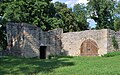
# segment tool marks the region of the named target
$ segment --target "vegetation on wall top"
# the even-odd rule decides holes
[[[118,50],[119,48],[118,43],[114,35],[112,38],[112,41],[114,49]]]

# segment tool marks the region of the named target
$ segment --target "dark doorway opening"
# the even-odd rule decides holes
[[[46,59],[46,47],[48,46],[40,46],[40,59]]]

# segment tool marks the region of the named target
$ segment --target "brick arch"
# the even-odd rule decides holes
[[[94,41],[90,39],[86,39],[88,40],[83,41],[80,48],[81,56],[97,56],[98,54],[98,48],[99,50],[97,43]]]

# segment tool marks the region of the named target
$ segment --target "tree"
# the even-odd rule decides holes
[[[47,21],[51,27],[51,30],[57,28],[62,28],[61,24],[62,25],[64,25],[63,20],[61,19],[53,18],[49,18]]]
[[[69,28],[70,24],[70,19],[71,21],[70,17],[69,19],[67,18],[71,16],[72,10],[69,8],[67,8],[67,5],[63,3],[57,2],[55,2],[54,5],[55,6],[56,14],[57,18],[62,20],[63,22],[63,24],[59,26],[61,27],[59,28],[63,28],[64,32],[66,32],[70,31],[70,26]],[[72,28],[71,27],[71,29],[72,29]]]
[[[88,4],[88,8],[90,17],[96,22],[97,22],[97,24],[96,28],[99,29],[106,28],[110,29],[114,29],[114,24],[113,26],[114,22],[114,16],[113,18],[114,14],[113,14],[115,7],[115,2],[116,4],[115,0],[87,0],[89,1]]]
[[[75,15],[78,27],[78,30],[84,30],[88,29],[87,17],[87,13],[86,6],[83,4],[76,4],[73,9],[73,12]]]
[[[4,20],[12,22],[23,22],[32,24],[37,25],[37,26],[42,28],[44,30],[49,30],[49,26],[46,20],[47,19],[53,17],[54,17],[55,12],[54,9],[53,3],[50,2],[50,0],[40,0],[42,1],[38,0],[17,0],[19,1],[14,0],[10,0],[10,3],[8,0],[7,2],[4,0],[0,3],[0,13]]]
[[[77,23],[77,22],[76,18],[77,20],[75,13],[73,13],[71,8],[67,8],[67,5],[63,3],[57,2],[54,3],[55,9],[57,13],[56,13],[58,17],[59,20],[60,18],[63,22],[63,24],[59,26],[61,27],[59,28],[63,28],[64,32],[73,31],[80,31],[81,29],[78,24],[80,23]]]
[[[116,17],[114,23],[114,27],[115,31],[119,31],[120,29],[120,17]]]
[[[1,50],[6,49],[7,42],[6,41],[6,28],[4,24],[3,26],[4,21],[3,23],[1,16],[0,19],[0,49],[3,49]]]
[[[119,0],[116,4],[115,12],[113,13],[115,13],[115,17],[114,24],[115,31],[119,31],[120,29],[120,2]]]

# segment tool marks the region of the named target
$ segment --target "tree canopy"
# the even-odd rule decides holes
[[[85,5],[83,4],[76,4],[75,6],[74,4],[73,12],[75,15],[75,19],[77,22],[78,26],[76,27],[80,28],[77,30],[84,30],[88,29],[89,26],[87,20],[88,16],[87,18],[87,9]]]
[[[113,26],[114,22],[114,15],[115,3],[117,3],[113,0],[88,0],[89,1],[88,4],[87,8],[88,6],[88,10],[90,18],[91,18],[96,22],[97,22],[96,28],[99,29],[103,28],[114,29],[114,24]]]

